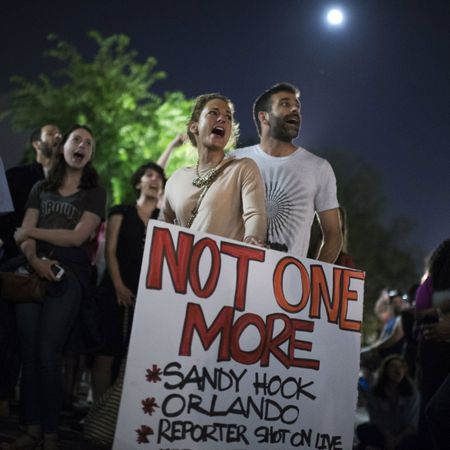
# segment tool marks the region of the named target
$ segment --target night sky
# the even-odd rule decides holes
[[[0,103],[11,88],[10,75],[20,75],[30,78],[53,69],[52,60],[41,55],[50,45],[45,36],[52,32],[75,45],[88,57],[93,55],[96,46],[85,34],[94,28],[103,34],[124,33],[131,37],[131,48],[136,49],[141,60],[153,55],[158,61],[157,69],[165,71],[168,77],[154,86],[158,93],[170,90],[181,90],[189,98],[205,92],[220,91],[235,102],[242,138],[251,139],[257,137],[251,118],[251,105],[257,95],[278,81],[290,81],[302,90],[303,122],[298,144],[321,154],[328,148],[345,150],[369,162],[382,174],[388,209],[391,216],[407,216],[417,223],[407,242],[420,253],[425,254],[450,235],[450,113],[450,2],[433,0],[424,1],[366,0],[333,2],[290,0],[230,0],[221,2],[204,0],[92,1],[65,2],[17,0],[4,5],[0,18]],[[4,123],[0,125],[1,154],[8,168],[20,157],[23,138],[13,134],[8,125]],[[343,8],[346,19],[343,26],[331,29],[325,22],[326,9],[337,5]]]

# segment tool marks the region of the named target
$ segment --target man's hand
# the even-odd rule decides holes
[[[448,316],[442,320],[436,323],[430,325],[425,328],[423,332],[424,337],[426,340],[441,341],[445,341],[450,339],[450,317]]]

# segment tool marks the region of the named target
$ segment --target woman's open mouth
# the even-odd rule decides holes
[[[221,127],[214,127],[212,130],[212,134],[215,134],[222,137],[225,135],[225,129]]]
[[[84,155],[85,156],[83,152],[77,150],[77,151],[74,152],[73,156],[76,161],[80,162],[84,159]]]

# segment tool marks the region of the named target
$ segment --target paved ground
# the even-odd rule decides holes
[[[60,433],[61,450],[107,450],[107,447],[96,446],[86,441],[83,437],[80,422],[86,413],[87,405],[82,405],[78,408],[75,408],[72,412],[63,411],[62,416],[62,423]],[[10,410],[10,415],[6,417],[0,417],[0,443],[7,442],[11,442],[21,434],[18,417],[18,403],[12,403]]]

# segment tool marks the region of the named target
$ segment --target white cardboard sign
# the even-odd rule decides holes
[[[357,394],[364,277],[363,272],[243,244],[239,242],[151,220],[148,228],[121,403],[113,450],[143,449],[160,450],[322,449],[345,450],[351,449]]]

